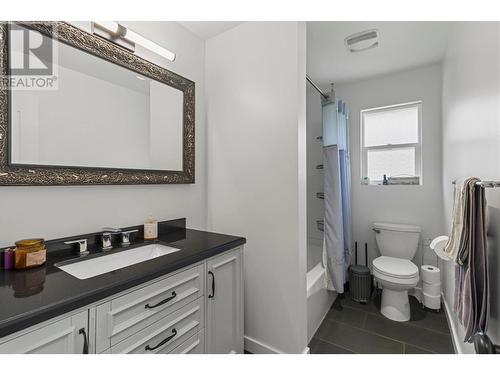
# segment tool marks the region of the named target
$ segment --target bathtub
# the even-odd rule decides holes
[[[321,254],[322,252],[322,247],[317,244],[309,244],[308,245],[308,256],[307,289],[307,313],[308,321],[307,325],[308,337],[308,343],[321,324],[324,318],[328,312],[336,297],[337,293],[333,291],[329,291],[325,288],[324,281],[326,269],[323,267]]]

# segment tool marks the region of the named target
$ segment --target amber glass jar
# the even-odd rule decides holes
[[[24,239],[16,242],[15,257],[15,269],[23,269],[32,268],[44,264],[46,260],[46,250],[45,245],[43,239]]]

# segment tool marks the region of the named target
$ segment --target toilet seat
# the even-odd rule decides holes
[[[418,267],[409,260],[392,257],[385,256],[381,256],[373,260],[372,265],[373,263],[374,273],[382,276],[386,276],[392,279],[399,279],[404,280],[413,279],[419,275]]]

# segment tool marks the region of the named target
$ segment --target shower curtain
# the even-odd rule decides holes
[[[344,102],[334,98],[322,100],[323,127],[323,156],[325,209],[324,226],[323,257],[323,263],[326,269],[325,285],[327,289],[343,293],[348,267],[351,261],[352,247],[351,200],[349,146],[348,111]]]

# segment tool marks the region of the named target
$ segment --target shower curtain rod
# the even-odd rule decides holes
[[[306,73],[306,79],[321,95],[324,99],[329,99],[329,95],[324,93],[312,80]]]

